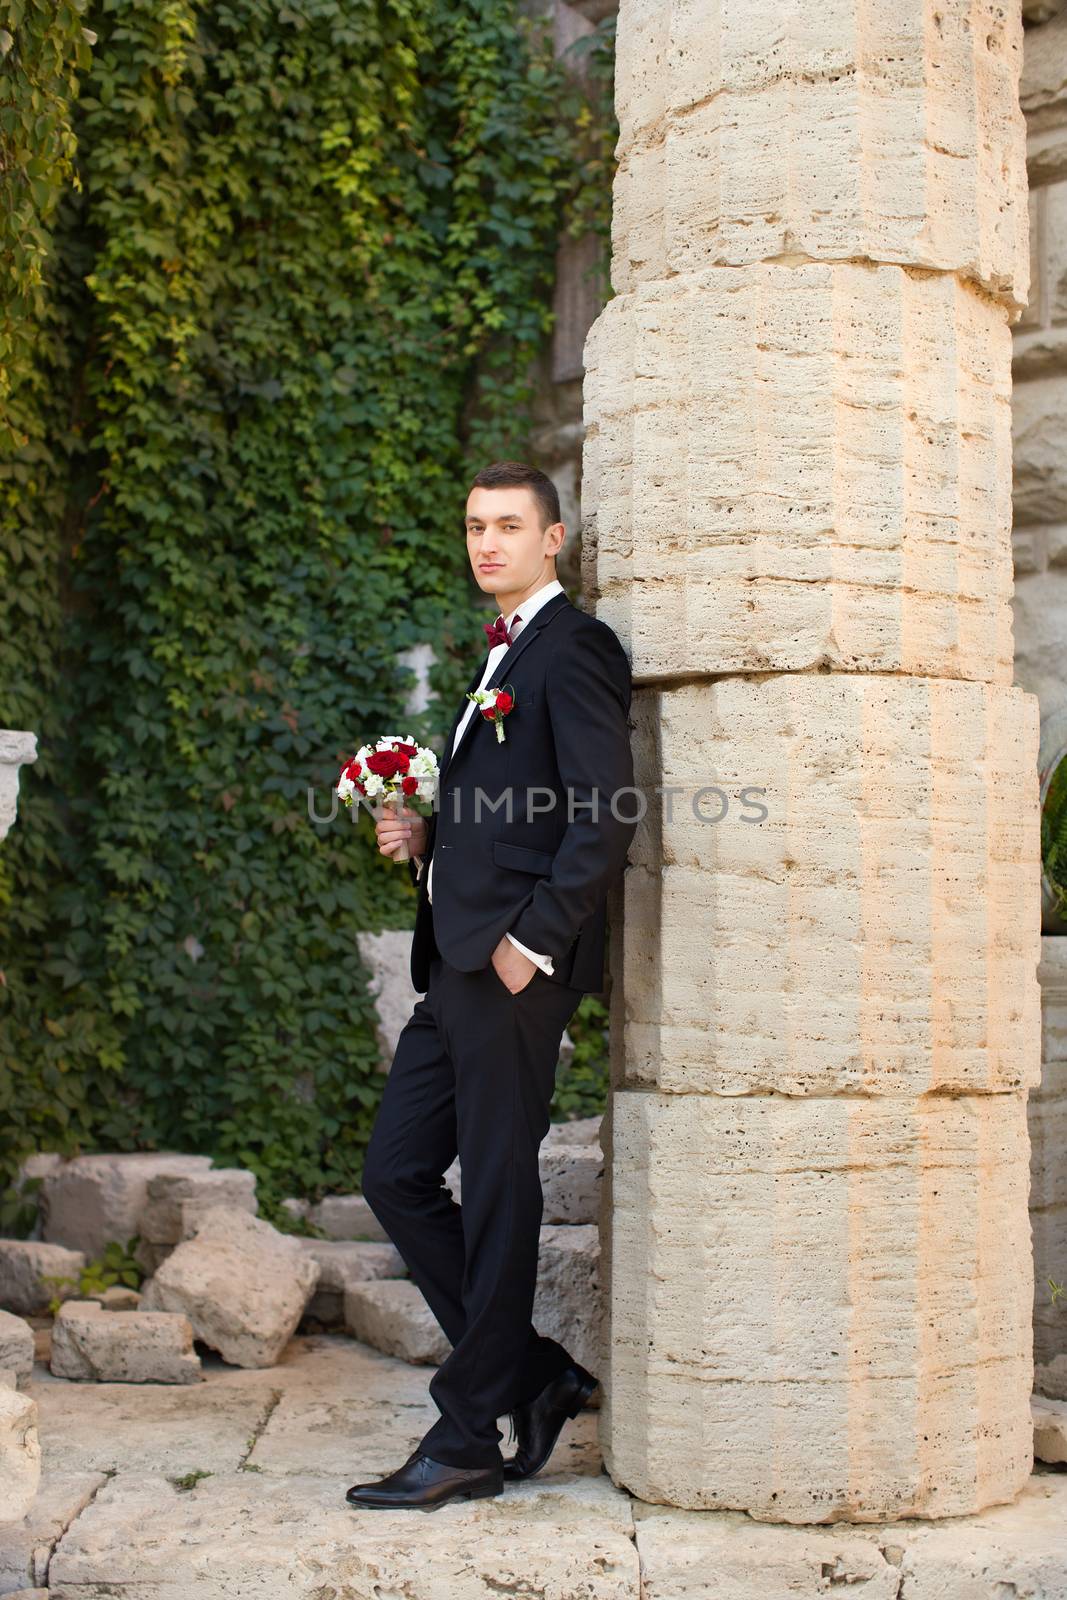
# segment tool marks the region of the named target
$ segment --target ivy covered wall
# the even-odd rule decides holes
[[[182,1148],[255,1168],[267,1203],[355,1183],[380,1088],[373,1011],[355,933],[411,923],[413,891],[345,812],[326,828],[308,821],[309,784],[325,804],[342,752],[399,721],[438,744],[468,676],[485,612],[471,585],[461,522],[468,480],[485,461],[523,453],[533,360],[547,335],[554,254],[561,231],[607,227],[613,143],[609,35],[594,36],[593,94],[582,93],[512,0],[20,0],[3,0],[0,124],[5,429],[0,510],[0,725],[37,731],[41,757],[23,776],[19,821],[0,852],[0,1188],[31,1149]],[[434,643],[436,710],[420,723],[402,710],[413,682],[396,657],[420,640]]]

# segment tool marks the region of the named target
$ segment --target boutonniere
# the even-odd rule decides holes
[[[497,742],[504,742],[503,718],[514,708],[514,695],[505,689],[490,688],[468,692],[467,696],[476,706],[484,719],[495,723]]]

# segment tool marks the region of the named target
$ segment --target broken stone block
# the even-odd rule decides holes
[[[539,1163],[543,1197],[542,1221],[546,1224],[590,1224],[598,1222],[604,1165],[603,1154],[598,1144],[559,1144],[540,1151]]]
[[[27,1322],[20,1317],[0,1310],[0,1372],[9,1372],[16,1387],[31,1378],[34,1362],[34,1340],[33,1331]]]
[[[108,1311],[94,1301],[69,1301],[60,1307],[53,1329],[50,1366],[55,1376],[79,1381],[180,1384],[198,1382],[201,1377],[200,1359],[193,1349],[193,1329],[187,1317],[175,1312]]]
[[[389,1242],[385,1230],[361,1194],[327,1196],[311,1208],[308,1217],[330,1240],[369,1240]]]
[[[409,1280],[399,1279],[351,1284],[345,1290],[345,1325],[351,1335],[385,1354],[413,1363],[438,1365],[448,1356],[451,1346],[417,1286]]]
[[[22,1162],[13,1185],[20,1195],[24,1195],[28,1205],[32,1197],[35,1208],[34,1222],[25,1237],[38,1240],[42,1235],[42,1222],[40,1206],[40,1187],[46,1177],[64,1164],[64,1157],[55,1152],[38,1152],[28,1157]],[[32,1180],[36,1187],[27,1194],[28,1186]]]
[[[139,1229],[140,1237],[151,1245],[176,1245],[182,1238],[191,1236],[191,1232],[183,1233],[183,1218],[192,1219],[196,1206],[222,1205],[255,1214],[258,1208],[255,1174],[244,1169],[221,1168],[191,1173],[165,1173],[149,1180],[147,1188],[148,1199],[142,1213]]]
[[[562,1122],[551,1124],[541,1146],[542,1150],[560,1145],[590,1145],[599,1147],[602,1114],[597,1114],[592,1116],[572,1119]]]
[[[217,1351],[225,1361],[244,1368],[273,1366],[296,1329],[322,1272],[317,1260],[305,1252],[299,1240],[276,1231],[270,1224],[245,1212],[219,1206],[204,1212],[195,1237],[180,1243],[147,1284],[142,1297],[142,1310],[181,1311],[191,1320],[195,1336]]]
[[[532,1319],[537,1331],[560,1342],[578,1362],[602,1380],[601,1340],[603,1315],[599,1276],[600,1249],[598,1227],[589,1225],[546,1225],[541,1228],[538,1273]],[[594,1403],[599,1404],[600,1390],[594,1395]]]
[[[17,1522],[27,1515],[36,1495],[40,1479],[40,1449],[37,1428],[37,1404],[29,1396],[14,1389],[0,1386],[0,1484],[4,1490],[0,1498],[0,1523]]]
[[[412,987],[409,972],[410,933],[405,930],[387,930],[376,933],[363,931],[356,935],[362,961],[370,972],[368,991],[375,1001],[378,1018],[376,1034],[380,1057],[380,1071],[387,1072],[394,1055],[399,1034],[410,1018],[417,995]]]
[[[90,1260],[100,1255],[108,1242],[125,1242],[140,1231],[141,1216],[147,1202],[149,1181],[157,1176],[205,1171],[211,1167],[210,1157],[167,1153],[135,1153],[127,1154],[95,1154],[75,1158],[47,1176],[41,1191],[44,1239],[83,1251]]]
[[[300,1242],[305,1251],[318,1262],[321,1270],[318,1285],[304,1315],[326,1328],[343,1328],[345,1323],[344,1294],[349,1284],[368,1281],[406,1276],[407,1268],[399,1252],[390,1244],[367,1241],[339,1241],[302,1238]]]
[[[287,1213],[294,1221],[305,1220],[309,1215],[311,1206],[309,1201],[294,1197],[289,1197],[281,1201],[281,1209]]]
[[[1031,1409],[1034,1425],[1034,1452],[1036,1459],[1049,1464],[1067,1464],[1067,1401],[1054,1400],[1035,1395],[1031,1401]]]
[[[66,1298],[77,1292],[77,1280],[86,1263],[85,1255],[80,1251],[41,1241],[0,1239],[0,1307],[23,1316],[46,1312],[54,1294]],[[44,1277],[65,1278],[72,1281],[65,1287],[44,1282]]]
[[[86,1299],[94,1301],[108,1311],[130,1311],[139,1309],[142,1293],[129,1287],[117,1284],[99,1293],[86,1296]]]

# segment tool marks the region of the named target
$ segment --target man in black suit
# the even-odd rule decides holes
[[[432,1508],[452,1498],[498,1495],[505,1479],[531,1476],[546,1462],[562,1427],[593,1393],[597,1380],[531,1323],[543,1202],[537,1155],[546,1132],[562,1033],[584,993],[603,989],[606,895],[625,862],[638,811],[629,738],[630,664],[613,630],[573,606],[555,575],[555,556],[565,537],[556,491],[547,475],[520,462],[501,462],[477,474],[466,504],[466,545],[476,581],[500,609],[467,690],[507,688],[513,699],[497,725],[465,698],[446,743],[433,815],[378,823],[379,850],[390,856],[408,839],[418,896],[411,955],[412,985],[422,994],[400,1036],[366,1155],[362,1189],[453,1346],[428,1386],[441,1414],[406,1462],[383,1480],[353,1486],[346,1497],[351,1505]],[[508,1414],[516,1431],[516,1456],[503,1462],[497,1418]],[[442,1178],[458,1152],[462,1171],[462,1205],[455,1204]]]

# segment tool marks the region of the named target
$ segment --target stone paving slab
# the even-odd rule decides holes
[[[50,1592],[60,1600],[98,1600],[127,1592],[142,1600],[373,1600],[484,1600],[503,1594],[569,1600],[636,1600],[639,1580],[628,1498],[603,1476],[509,1486],[499,1498],[451,1504],[431,1513],[356,1510],[339,1503],[337,1484],[299,1474],[281,1481],[243,1472],[203,1481],[189,1492],[177,1492],[166,1479],[123,1476],[110,1481],[64,1539],[50,1566]]]
[[[17,1524],[0,1526],[0,1595],[6,1596],[44,1583],[53,1548],[61,1536],[107,1480],[104,1473],[66,1471],[57,1462],[51,1470],[46,1462],[37,1498],[29,1516]]]

